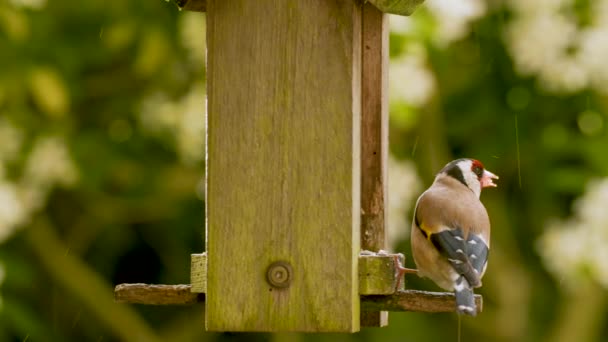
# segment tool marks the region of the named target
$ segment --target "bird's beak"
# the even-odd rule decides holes
[[[489,187],[497,187],[497,186],[493,181],[494,179],[498,179],[500,178],[496,175],[486,170],[484,170],[484,172],[481,178],[481,184],[482,188]]]

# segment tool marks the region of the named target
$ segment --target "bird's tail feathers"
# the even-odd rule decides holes
[[[459,314],[466,314],[472,316],[476,315],[477,311],[475,303],[473,290],[464,276],[460,276],[455,283],[454,289],[456,300],[456,309]]]

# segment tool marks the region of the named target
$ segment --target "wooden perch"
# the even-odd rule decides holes
[[[361,306],[362,310],[385,311],[409,311],[433,313],[450,312],[455,312],[455,299],[453,293],[443,293],[412,290],[403,290],[390,295],[361,295]],[[137,284],[120,284],[115,289],[115,298],[117,302],[136,304],[165,305],[187,305],[205,302],[205,294],[191,293],[191,285],[159,285]],[[475,295],[476,304],[480,313],[482,309],[482,299],[481,295]]]
[[[115,301],[122,303],[157,305],[188,305],[200,302],[204,302],[204,294],[191,292],[192,285],[154,285],[139,283],[134,284],[120,284],[115,287]]]
[[[361,296],[362,310],[408,311],[434,313],[447,312],[455,312],[455,297],[453,293],[435,292],[430,292],[415,290],[404,290],[391,295],[373,295]],[[475,300],[478,312],[482,311],[483,300],[481,295],[475,295]]]
[[[452,293],[432,292],[413,290],[402,290],[404,281],[400,281],[400,289],[396,288],[397,281],[396,260],[403,260],[403,254],[380,254],[364,251],[359,255],[359,291],[362,311],[409,311],[433,313],[444,312],[455,312],[455,298]],[[187,305],[205,302],[207,254],[192,254],[191,285],[172,285],[122,284],[115,287],[115,301],[123,303],[157,305]],[[482,309],[482,299],[481,295],[474,295],[479,313]]]

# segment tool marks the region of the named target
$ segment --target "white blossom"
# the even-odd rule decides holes
[[[23,137],[23,132],[18,128],[5,119],[0,119],[0,243],[4,242],[21,227],[26,224],[33,211],[42,207],[46,202],[46,198],[51,187],[57,183],[67,185],[73,183],[77,176],[74,165],[68,155],[67,148],[59,138],[40,138],[34,144],[25,161],[21,176],[16,179],[9,179],[5,170],[6,164],[14,161],[22,153]]]
[[[592,86],[598,90],[603,92],[607,92],[608,80],[608,66],[605,64],[608,57],[608,16],[606,16],[602,26],[591,28],[581,32],[579,42],[580,46],[579,61],[586,69]],[[604,1],[607,5],[608,8],[608,1]]]
[[[38,184],[30,183],[24,181],[19,184],[19,197],[26,211],[29,215],[41,209],[45,206],[49,192],[51,189],[51,185],[42,185]]]
[[[409,221],[408,214],[413,208],[414,202],[419,194],[421,186],[414,164],[410,161],[398,161],[390,156],[388,163],[388,204],[387,208],[388,212],[388,236],[389,246],[393,246],[403,239],[409,237],[410,226],[411,222]]]
[[[484,0],[426,0],[426,6],[433,15],[437,23],[437,31],[435,37],[437,43],[441,46],[445,46],[452,42],[462,38],[470,32],[472,21],[479,18],[485,14],[487,9]]]
[[[205,154],[205,109],[206,107],[204,97],[205,92],[203,84],[193,87],[192,91],[184,98],[182,105],[182,117],[179,123],[176,134],[178,150],[182,161],[187,164],[192,164],[203,161]]]
[[[601,181],[593,181],[589,183],[588,190],[586,194],[574,203],[574,209],[580,219],[585,222],[596,224],[590,227],[597,228],[594,232],[604,234],[607,239],[608,237],[608,212],[605,205],[608,201],[608,178]],[[606,222],[606,227],[605,229],[600,226]]]
[[[189,58],[193,65],[197,65],[202,68],[205,64],[206,54],[206,37],[205,33],[206,29],[206,25],[205,16],[195,12],[185,12],[180,14],[179,25],[179,35],[181,43],[187,50],[189,54]]]
[[[180,117],[179,111],[175,110],[175,105],[165,94],[158,92],[145,97],[144,98],[141,104],[141,109],[138,116],[140,126],[145,133],[158,134],[163,132],[172,130],[176,127]]]
[[[589,12],[591,17],[588,24],[581,25],[574,14],[576,3],[572,0],[541,0],[537,1],[515,0],[508,3],[514,11],[513,19],[508,22],[504,34],[505,40],[518,72],[527,76],[536,76],[540,85],[549,92],[564,93],[572,93],[591,87],[599,91],[606,92],[608,87],[608,66],[605,62],[608,58],[608,0],[591,1]]]
[[[453,42],[463,38],[470,32],[473,21],[483,16],[487,11],[486,1],[482,0],[427,0],[418,11],[426,11],[430,16],[417,19],[420,17],[408,17],[395,15],[391,15],[389,22],[391,32],[407,35],[416,35],[422,32],[429,32],[427,25],[433,28],[430,38],[436,46],[445,47]]]
[[[18,128],[5,119],[0,118],[0,161],[4,161],[4,162],[13,160],[20,152],[23,140],[23,132]]]
[[[17,229],[26,224],[31,215],[45,205],[50,190],[56,185],[71,186],[77,181],[79,176],[77,168],[70,155],[66,144],[60,137],[41,137],[36,140],[25,161],[21,178],[14,180],[5,179],[4,164],[0,160],[0,244],[14,233]],[[0,140],[3,136],[1,125],[0,126]]]
[[[527,13],[534,14],[541,13],[549,11],[557,11],[563,7],[572,3],[572,0],[537,0],[533,1],[525,0],[509,0],[508,2],[512,8],[521,13]]]
[[[205,143],[205,112],[206,108],[205,97],[204,84],[197,84],[184,96],[176,100],[171,100],[162,94],[157,93],[145,98],[142,103],[141,110],[139,114],[139,123],[144,132],[154,135],[170,134],[176,145],[176,149],[183,163],[189,165],[202,161],[204,159]]]
[[[532,16],[520,16],[511,22],[507,29],[507,42],[512,51],[517,70],[523,74],[530,74],[539,72],[545,66],[562,58],[565,51],[570,45],[576,34],[576,26],[565,16],[558,13],[547,12]]]
[[[401,34],[405,34],[412,33],[416,26],[411,17],[389,14],[389,23],[390,31]]]
[[[402,101],[414,107],[420,107],[426,104],[431,98],[435,92],[436,86],[434,75],[426,65],[426,54],[421,50],[417,50],[420,52],[406,54],[395,60],[391,60],[390,67],[389,84],[390,100],[397,102]]]
[[[608,290],[608,212],[605,208],[605,204],[608,199],[608,177],[601,180],[590,182],[584,195],[576,201],[573,208],[574,212],[572,217],[562,221],[555,221],[549,224],[548,228],[539,241],[539,251],[547,267],[564,285],[573,287],[581,280],[593,280],[599,283]]]
[[[16,7],[20,7],[38,10],[42,9],[46,6],[47,2],[47,0],[10,0],[11,3]]]
[[[4,281],[5,275],[5,269],[3,264],[0,260],[0,288]],[[0,294],[0,312],[2,309],[3,303],[1,293]]]
[[[24,170],[23,182],[33,184],[45,188],[53,186],[57,184],[68,186],[72,185],[78,180],[79,176],[77,168],[71,157],[66,144],[60,137],[42,137],[36,141],[33,148],[28,157]]]
[[[561,56],[562,58],[557,59],[550,63],[545,64],[540,70],[539,79],[541,86],[545,89],[552,92],[557,93],[565,92],[570,93],[576,92],[581,90],[588,86],[589,82],[589,75],[584,66],[575,59]]]
[[[4,242],[9,237],[15,232],[20,225],[24,223],[27,218],[27,212],[19,196],[19,191],[16,185],[0,178],[0,243]]]

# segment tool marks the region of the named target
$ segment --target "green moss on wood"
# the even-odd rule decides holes
[[[359,259],[359,293],[362,295],[371,295],[369,294],[384,295],[396,293],[398,280],[397,277],[395,261],[395,255],[374,255],[361,255]],[[403,288],[403,280],[399,282],[400,288]],[[403,264],[403,255],[399,255],[399,257]]]
[[[206,293],[207,281],[207,256],[205,252],[201,254],[191,254],[191,292],[196,293]]]
[[[411,15],[414,11],[424,0],[366,0],[371,3],[376,7],[383,12],[388,13],[407,16]]]

